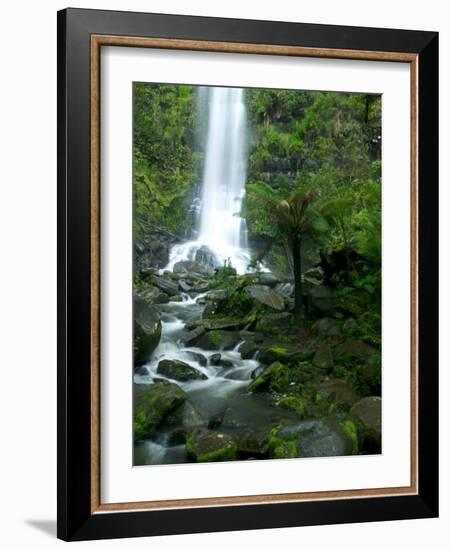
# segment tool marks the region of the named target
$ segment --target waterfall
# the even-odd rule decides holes
[[[166,269],[173,269],[173,265],[180,260],[206,261],[216,266],[223,265],[228,259],[240,274],[248,270],[250,256],[247,246],[245,222],[239,215],[245,190],[246,170],[246,113],[243,88],[204,87],[199,89],[199,94],[206,94],[208,109],[208,120],[204,167],[200,196],[201,202],[198,220],[198,231],[196,240],[176,245],[171,250],[170,261]]]

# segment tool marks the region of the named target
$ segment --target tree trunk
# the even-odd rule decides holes
[[[294,272],[294,313],[299,316],[302,314],[303,297],[302,294],[302,281],[301,277],[302,273],[301,262],[301,240],[297,237],[293,239],[292,248],[292,252]]]

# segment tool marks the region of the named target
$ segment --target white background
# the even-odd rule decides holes
[[[410,68],[407,64],[348,60],[335,60],[236,54],[160,50],[116,47],[105,49],[102,54],[101,100],[102,106],[102,211],[109,213],[102,218],[102,261],[101,425],[101,501],[105,503],[242,495],[269,494],[402,486],[410,484],[410,330],[410,285],[410,234]],[[382,93],[383,148],[382,153],[383,301],[383,454],[378,456],[336,457],[282,461],[240,461],[217,464],[166,465],[132,468],[132,389],[130,377],[132,361],[132,303],[130,289],[132,285],[132,161],[130,144],[132,140],[132,81],[149,81],[193,83]]]
[[[0,247],[2,262],[0,293],[1,323],[0,369],[1,377],[0,417],[2,425],[0,481],[0,544],[8,550],[30,546],[36,549],[52,548],[64,544],[54,539],[56,507],[56,86],[56,10],[66,6],[63,2],[48,0],[44,3],[26,1],[5,5],[2,10],[0,111],[1,145]],[[109,1],[77,2],[78,7],[121,9],[188,14],[433,30],[440,30],[441,132],[441,242],[441,340],[441,465],[441,519],[340,526],[313,527],[251,532],[211,534],[88,543],[83,543],[83,548],[145,548],[151,543],[153,549],[195,549],[257,547],[261,549],[277,547],[352,548],[376,549],[401,545],[413,549],[447,544],[450,532],[449,435],[449,356],[447,311],[449,306],[449,271],[448,241],[450,218],[447,213],[450,196],[448,184],[450,173],[446,160],[450,146],[447,128],[449,117],[448,98],[450,94],[450,41],[449,20],[444,3],[437,0],[400,2],[385,0],[369,3],[358,0],[324,0],[314,3],[288,0],[248,2],[229,0],[225,3],[185,0]]]

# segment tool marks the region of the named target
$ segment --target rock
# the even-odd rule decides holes
[[[206,350],[229,350],[234,348],[238,343],[240,339],[238,333],[230,331],[220,330],[214,330],[206,332],[199,337],[196,341],[196,346],[197,346]]]
[[[202,366],[206,366],[207,364],[207,359],[203,354],[196,352],[191,351],[187,351],[183,353],[186,354],[189,358],[191,360],[198,362],[198,364]]]
[[[251,372],[251,379],[253,380],[262,375],[266,369],[268,367],[264,365],[261,365],[257,367]]]
[[[290,298],[294,296],[294,285],[291,283],[281,283],[277,285],[276,284],[275,290],[277,293],[285,298]]]
[[[277,402],[277,406],[281,407],[286,409],[295,411],[299,416],[303,418],[307,413],[309,402],[305,399],[300,397],[294,396],[286,396],[281,399]]]
[[[226,410],[227,409],[220,411],[212,416],[209,421],[207,427],[209,429],[216,429],[220,427],[223,423],[224,417]]]
[[[362,399],[353,406],[349,414],[350,418],[354,419],[356,423],[360,428],[364,439],[364,446],[368,452],[381,452],[382,422],[382,401],[380,397],[376,396],[370,396]]]
[[[262,363],[269,365],[275,361],[279,361],[285,363],[288,355],[287,349],[282,347],[276,346],[272,346],[264,349],[258,354],[258,360]]]
[[[186,450],[190,457],[197,462],[217,462],[231,460],[235,460],[237,453],[237,444],[234,438],[228,435],[203,428],[196,428],[191,433],[187,439],[186,444]]]
[[[134,400],[134,418],[133,427],[135,440],[138,440],[150,437],[169,414],[186,401],[187,397],[185,393],[178,385],[164,381],[158,381],[149,386],[136,392]]]
[[[219,353],[215,353],[211,355],[209,359],[210,363],[212,366],[216,366],[220,365],[221,358],[221,354]]]
[[[280,311],[284,310],[284,301],[282,297],[275,291],[267,286],[261,285],[250,285],[246,287],[247,294],[255,300],[260,302],[265,305],[273,309]]]
[[[180,290],[186,293],[191,291],[192,289],[192,287],[184,280],[180,280],[178,284]]]
[[[305,280],[314,284],[320,284],[322,281],[324,277],[324,271],[322,267],[318,266],[309,269],[303,272],[303,276]]]
[[[341,332],[338,325],[335,321],[328,317],[323,317],[325,318],[320,319],[313,324],[312,328],[317,334],[322,335],[336,336],[340,336]]]
[[[317,385],[317,392],[320,397],[332,404],[333,411],[348,411],[352,405],[358,401],[362,397],[356,392],[355,392],[345,380],[335,379],[329,379]]]
[[[356,426],[350,421],[340,421],[332,416],[321,419],[305,420],[297,424],[273,429],[269,437],[269,450],[271,458],[318,457],[324,457],[354,455],[358,453],[358,434]]]
[[[240,345],[239,349],[242,359],[252,359],[257,351],[259,350],[259,346],[253,341],[249,340],[244,342]]]
[[[327,312],[331,311],[336,308],[338,304],[338,300],[336,294],[334,290],[324,285],[313,286],[313,287],[310,291],[311,303],[316,309],[322,312]]]
[[[271,429],[270,427],[257,427],[245,432],[239,437],[238,444],[238,453],[244,457],[267,458],[269,451],[269,436]]]
[[[212,269],[207,267],[196,261],[182,260],[174,264],[173,271],[175,273],[184,273],[182,274],[195,273],[205,275],[212,274]]]
[[[381,396],[381,357],[377,354],[369,358],[367,362],[356,367],[356,381],[359,389],[363,395],[372,395]]]
[[[196,252],[195,257],[195,261],[203,267],[208,270],[212,270],[217,267],[222,267],[218,261],[216,256],[212,250],[208,246],[202,245]]]
[[[332,370],[333,365],[333,358],[328,342],[322,342],[316,351],[313,358],[313,365],[326,371]]]
[[[247,386],[247,391],[252,393],[270,391],[281,393],[287,390],[289,382],[289,377],[288,368],[280,362],[275,362],[266,369]]]
[[[220,366],[224,368],[230,368],[234,367],[234,363],[231,360],[225,359],[222,358],[219,362],[218,366]]]
[[[138,294],[147,301],[153,304],[163,304],[169,302],[169,297],[166,293],[161,291],[160,289],[155,286],[148,286]]]
[[[363,342],[358,340],[349,340],[337,345],[334,351],[334,356],[337,362],[348,365],[361,364],[365,362],[375,354],[375,349]]]
[[[277,277],[273,274],[269,272],[264,272],[259,274],[258,279],[259,284],[271,287],[275,287],[280,281],[278,277]]]
[[[178,381],[203,380],[207,379],[207,376],[188,364],[182,361],[165,359],[160,361],[157,369],[157,373]]]
[[[271,314],[263,315],[258,318],[256,326],[256,330],[261,332],[265,334],[280,334],[280,332],[286,329],[290,329],[292,327],[293,319],[293,314],[286,312],[276,313]]]
[[[179,406],[165,418],[161,425],[162,428],[174,427],[178,429],[181,428],[184,433],[184,435],[194,427],[202,426],[206,425],[206,421],[197,409],[193,405],[190,401],[187,400]]]
[[[159,343],[161,336],[161,332],[162,328],[159,314],[155,308],[139,296],[134,296],[134,332],[133,336],[134,356],[134,365],[138,366],[146,363]]]
[[[187,332],[182,335],[182,340],[185,345],[190,345],[194,344],[196,340],[204,334],[205,334],[206,330],[203,326],[199,326],[191,331]]]
[[[179,293],[178,284],[168,279],[161,277],[153,277],[153,283],[161,290],[170,296],[174,296]]]
[[[134,374],[136,374],[142,376],[146,376],[150,373],[148,373],[148,369],[144,366],[139,366],[134,369]]]

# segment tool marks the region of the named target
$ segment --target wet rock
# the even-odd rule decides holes
[[[234,367],[234,363],[230,360],[221,358],[221,359],[217,365],[227,369],[230,368]]]
[[[212,330],[214,331],[209,331],[201,335],[196,341],[196,346],[197,346],[206,350],[229,350],[234,348],[238,343],[240,339],[238,333],[232,331],[218,330]]]
[[[134,369],[134,374],[136,374],[142,376],[147,376],[148,374],[148,369],[144,366],[139,366]]]
[[[260,285],[250,285],[245,288],[250,297],[259,302],[273,309],[280,311],[284,310],[284,301],[282,297],[275,291],[268,286]]]
[[[140,388],[135,392],[134,403],[134,420],[133,427],[135,440],[138,440],[150,437],[169,414],[186,401],[187,397],[186,393],[176,384],[165,381],[158,381],[147,387]]]
[[[288,355],[288,349],[278,346],[272,346],[261,350],[258,356],[258,360],[264,364],[269,365],[275,361],[279,361],[285,363]]]
[[[357,454],[358,450],[358,434],[356,426],[350,421],[340,421],[332,416],[321,419],[305,420],[297,424],[273,429],[269,437],[270,457],[275,458],[318,457],[343,456]]]
[[[186,449],[189,456],[197,462],[218,462],[230,460],[235,460],[237,453],[237,444],[234,438],[228,435],[203,428],[198,428],[193,430],[187,439],[186,444]]]
[[[179,289],[184,292],[189,292],[193,289],[192,288],[185,280],[180,280],[178,284],[179,284]]]
[[[201,337],[206,331],[205,327],[200,326],[188,332],[187,332],[182,335],[182,341],[183,341],[185,345],[193,345],[199,337]]]
[[[160,361],[157,369],[157,373],[178,381],[205,380],[207,376],[185,362],[178,360],[170,360],[166,359]]]
[[[382,422],[382,401],[380,397],[374,396],[364,398],[355,404],[350,411],[349,415],[357,424],[360,428],[364,439],[364,446],[368,452],[381,452]]]
[[[214,353],[216,354],[212,354],[209,359],[211,365],[216,366],[217,366],[220,364],[221,358],[221,354],[219,353]]]
[[[183,431],[185,435],[194,427],[202,426],[206,425],[206,421],[198,410],[193,405],[189,400],[187,400],[180,405],[167,416],[161,424],[161,428],[174,427]]]
[[[259,346],[254,341],[248,340],[249,341],[245,341],[240,345],[239,349],[242,359],[252,359],[257,351],[259,350]]]
[[[289,375],[288,368],[280,362],[275,362],[265,369],[262,374],[257,377],[248,385],[247,390],[249,392],[256,393],[268,391],[278,392],[281,393],[287,390],[289,382]]]
[[[264,315],[260,316],[257,321],[256,330],[261,332],[265,334],[278,334],[285,329],[289,329],[292,327],[293,317],[292,313],[285,312],[280,313],[276,313]]]
[[[221,267],[214,252],[207,246],[203,245],[196,252],[195,257],[195,261],[203,267],[208,270],[212,270],[216,267]]]
[[[326,342],[322,342],[315,353],[313,359],[313,365],[324,370],[324,371],[328,371],[332,369],[333,365],[333,358],[329,344]]]
[[[285,298],[290,298],[294,296],[294,285],[291,283],[280,283],[275,287],[275,291],[279,294]]]
[[[178,284],[175,282],[165,278],[161,277],[153,277],[153,281],[154,285],[158,287],[163,292],[170,296],[176,296],[179,292]]]
[[[189,359],[197,362],[202,366],[206,366],[207,364],[207,358],[202,354],[197,352],[189,351],[185,351],[187,352],[183,352],[188,356]]]
[[[223,423],[224,417],[226,410],[227,409],[220,411],[212,416],[209,421],[207,427],[209,429],[216,429],[220,427]]]
[[[261,365],[257,367],[251,372],[251,379],[253,380],[262,375],[265,370],[266,370],[267,366],[263,365]]]
[[[134,365],[138,366],[146,363],[149,359],[159,343],[161,336],[161,332],[162,328],[159,314],[155,308],[139,296],[134,296],[134,332],[133,336],[134,356]]]

